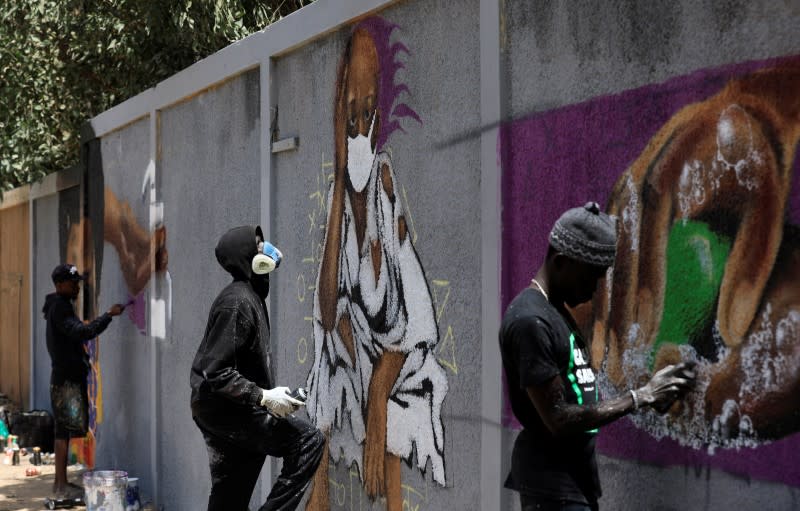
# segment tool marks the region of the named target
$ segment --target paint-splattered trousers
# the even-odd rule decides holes
[[[277,419],[260,409],[253,409],[252,413],[242,414],[220,413],[220,409],[204,410],[201,404],[194,403],[193,410],[194,419],[203,434],[208,449],[212,486],[208,504],[208,511],[246,511],[255,485],[267,456],[283,458],[283,468],[265,503],[260,507],[260,511],[288,511],[296,509],[320,462],[324,447],[324,435],[307,421],[291,416],[284,419]]]
[[[72,438],[81,438],[87,435],[89,423],[89,408],[87,384],[85,380],[79,383],[66,380],[59,384],[50,384],[51,404],[54,416],[55,432],[55,439],[66,440]]]

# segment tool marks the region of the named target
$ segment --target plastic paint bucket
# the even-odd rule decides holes
[[[83,474],[83,479],[87,511],[125,511],[126,505],[126,494],[128,483],[127,472],[123,471],[94,471]]]

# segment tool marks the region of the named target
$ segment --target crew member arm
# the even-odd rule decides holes
[[[517,357],[521,388],[525,390],[547,428],[556,436],[591,430],[613,421],[642,406],[661,406],[672,402],[692,387],[695,377],[692,364],[683,363],[663,368],[654,375],[647,384],[618,398],[584,405],[567,403],[565,386],[561,373],[566,362],[563,341],[554,336],[552,327],[543,318],[533,316],[518,319],[511,332],[518,350]]]
[[[598,402],[590,405],[567,404],[565,397],[565,388],[561,376],[555,376],[550,381],[538,386],[531,386],[526,388],[527,393],[545,425],[554,436],[568,435],[592,430],[609,423],[629,413],[635,409],[634,397],[629,393],[617,398]]]
[[[242,347],[254,334],[254,326],[251,321],[235,308],[221,308],[216,313],[210,330],[206,338],[203,354],[195,370],[199,370],[202,374],[206,388],[213,394],[237,403],[255,406],[259,405],[262,395],[262,391],[260,387],[240,374],[237,369],[237,347]]]
[[[59,303],[54,313],[54,321],[57,329],[67,338],[79,341],[86,341],[95,338],[107,328],[111,321],[112,317],[107,313],[102,314],[89,323],[85,323],[77,317],[71,304],[63,303]]]

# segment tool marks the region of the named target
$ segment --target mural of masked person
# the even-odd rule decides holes
[[[679,110],[656,134],[638,158],[618,180],[609,201],[609,212],[620,218],[618,263],[607,285],[607,292],[596,295],[594,336],[596,361],[606,352],[609,381],[619,387],[643,377],[649,365],[655,368],[684,359],[698,360],[698,388],[683,405],[674,407],[669,418],[672,431],[686,441],[725,446],[748,445],[800,431],[800,416],[796,413],[800,388],[800,294],[799,277],[800,237],[788,214],[795,154],[800,134],[800,66],[788,64],[732,79],[717,95]]]
[[[389,115],[419,117],[405,105],[392,105],[396,95],[406,87],[393,84],[394,71],[400,66],[387,54],[404,47],[387,43],[394,26],[378,18],[371,18],[355,27],[339,67],[335,101],[335,175],[329,194],[327,226],[313,306],[315,358],[308,380],[308,413],[327,438],[327,452],[317,472],[307,509],[328,509],[328,459],[343,460],[347,468],[356,463],[368,497],[386,496],[387,509],[399,511],[402,507],[400,462],[402,458],[424,470],[430,460],[434,481],[445,485],[444,430],[439,413],[448,388],[447,377],[433,354],[439,336],[431,294],[408,229],[402,205],[397,194],[396,177],[390,156],[380,148],[398,122]]]

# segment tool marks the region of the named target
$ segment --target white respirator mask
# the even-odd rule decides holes
[[[273,245],[267,241],[263,241],[259,238],[257,238],[258,253],[253,257],[251,267],[254,274],[259,275],[263,275],[271,272],[279,266],[282,259],[282,253]]]

